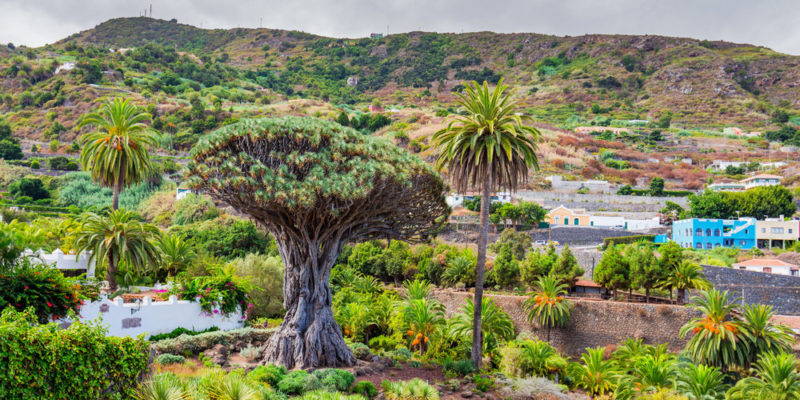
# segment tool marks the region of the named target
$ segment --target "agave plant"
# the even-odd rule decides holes
[[[501,341],[513,338],[514,334],[514,325],[509,315],[491,298],[484,298],[482,302],[482,309],[481,332],[483,336],[483,353],[492,353],[498,346]],[[472,299],[467,299],[466,303],[462,307],[462,311],[454,316],[450,320],[450,331],[453,336],[465,338],[467,340],[471,340],[472,334],[472,316],[474,313],[474,304]]]
[[[754,367],[758,377],[749,377],[741,380],[727,392],[727,398],[731,400],[759,399],[764,400],[781,400],[800,399],[800,375],[797,361],[793,355],[785,353],[774,354],[770,353],[763,353]]]
[[[679,368],[676,383],[676,389],[691,400],[724,400],[727,387],[724,383],[724,376],[718,368],[701,364],[685,363]]]
[[[686,350],[695,362],[720,367],[724,371],[734,365],[745,365],[747,350],[747,343],[740,340],[740,325],[733,317],[732,313],[738,310],[739,306],[729,298],[728,291],[711,290],[701,292],[699,296],[693,297],[690,307],[702,313],[703,317],[695,317],[682,327],[679,334],[682,339],[691,331],[693,335],[686,346]]]
[[[748,344],[748,356],[746,362],[746,367],[757,360],[759,355],[768,352],[774,353],[779,352],[791,352],[791,347],[794,340],[790,329],[784,325],[771,323],[771,319],[774,315],[772,307],[768,305],[762,305],[746,305],[742,308],[741,323],[741,330],[742,336]]]
[[[420,354],[423,354],[428,345],[431,334],[436,331],[437,327],[445,322],[444,317],[444,308],[442,304],[434,300],[422,299],[411,300],[406,302],[406,306],[403,312],[403,319],[408,327],[407,335],[411,338],[411,345],[412,349],[418,350]]]
[[[613,393],[618,379],[619,372],[614,361],[604,359],[604,348],[599,347],[595,348],[587,348],[585,353],[581,355],[582,364],[578,363],[570,363],[568,370],[569,376],[573,379],[575,385],[585,390],[592,397],[599,396],[603,396],[607,393]]]
[[[439,392],[432,386],[421,379],[416,378],[408,381],[383,381],[381,385],[384,391],[385,398],[388,400],[439,400]]]
[[[189,400],[193,397],[189,392],[186,387],[174,374],[167,373],[157,374],[140,385],[134,395],[134,399],[139,400]]]
[[[547,341],[550,342],[550,333],[552,327],[560,327],[566,325],[570,319],[571,313],[572,303],[565,299],[567,285],[559,284],[557,278],[550,276],[545,276],[540,278],[536,285],[536,289],[523,304],[528,313],[528,322],[536,321],[541,326],[547,328]]]
[[[415,279],[414,281],[406,280],[403,285],[406,291],[405,298],[411,300],[421,299],[425,299],[430,298],[433,287],[431,283],[425,280],[419,280]]]

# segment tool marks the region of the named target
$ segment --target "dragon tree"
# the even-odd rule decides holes
[[[437,232],[446,221],[449,209],[445,202],[445,184],[437,173],[423,161],[384,139],[370,137],[335,123],[311,118],[285,117],[286,118],[245,120],[220,129],[203,139],[194,147],[188,173],[192,186],[248,215],[276,238],[279,252],[285,265],[284,288],[285,319],[265,345],[264,362],[280,363],[289,368],[306,368],[355,365],[355,357],[346,345],[331,309],[330,271],[345,243],[377,239],[423,240]]]

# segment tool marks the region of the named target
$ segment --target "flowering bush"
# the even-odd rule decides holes
[[[234,275],[230,269],[218,269],[213,276],[202,276],[182,283],[173,290],[181,299],[192,300],[198,299],[203,311],[209,314],[221,313],[226,316],[241,309],[243,313],[243,319],[246,319],[248,311],[253,307],[248,294],[252,286],[246,281]]]
[[[50,318],[54,320],[66,315],[71,311],[79,312],[79,308],[84,302],[82,298],[86,298],[80,293],[80,286],[72,280],[64,277],[60,271],[49,267],[37,266],[22,266],[11,271],[0,273],[0,310],[10,306],[19,311],[32,307],[39,322],[44,323]]]

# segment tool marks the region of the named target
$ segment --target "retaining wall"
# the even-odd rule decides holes
[[[736,299],[750,304],[754,303],[767,304],[773,307],[776,314],[783,315],[800,315],[800,277],[781,275],[752,271],[740,270],[731,268],[703,265],[704,272],[708,280],[719,290],[728,290]]]
[[[687,340],[678,338],[679,328],[699,314],[683,306],[630,303],[607,301],[596,301],[570,298],[574,305],[571,321],[565,328],[552,328],[551,333],[551,342],[561,351],[571,356],[577,356],[588,347],[601,347],[609,345],[616,345],[628,338],[641,338],[646,344],[656,344],[667,343],[672,351],[677,351],[683,348]],[[546,330],[537,328],[534,324],[529,323],[526,318],[527,314],[521,305],[526,297],[506,295],[489,295],[510,315],[518,332],[529,331],[542,339],[546,339]],[[467,298],[472,298],[472,293],[464,292],[438,291],[434,294],[446,307],[447,318],[460,311]]]
[[[587,194],[563,193],[548,191],[519,191],[514,193],[514,198],[520,200],[542,202],[546,208],[552,208],[562,205],[569,208],[583,208],[590,211],[603,210],[609,211],[644,212],[657,212],[665,206],[666,201],[672,201],[686,208],[688,201],[688,197],[657,197],[591,193]]]
[[[147,336],[169,332],[180,327],[192,330],[203,330],[215,326],[222,330],[243,328],[245,320],[240,312],[230,314],[227,318],[219,313],[208,314],[203,312],[198,302],[179,300],[173,294],[168,301],[160,302],[152,302],[150,297],[145,297],[140,303],[124,303],[122,298],[118,297],[112,300],[102,297],[96,301],[83,305],[80,310],[80,319],[84,322],[99,320],[109,328],[108,336],[136,336],[143,333]],[[66,320],[64,324],[70,323]]]

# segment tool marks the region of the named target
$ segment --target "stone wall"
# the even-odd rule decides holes
[[[686,208],[688,201],[688,197],[657,197],[591,193],[587,194],[565,193],[546,191],[518,191],[514,193],[514,198],[518,200],[540,202],[546,208],[550,209],[562,205],[569,208],[583,208],[589,211],[610,211],[633,212],[657,212],[664,207],[666,201],[672,201]]]
[[[704,271],[707,278],[718,290],[727,290],[738,300],[748,303],[770,304],[778,315],[800,315],[800,277],[773,274],[760,272],[740,270],[731,268],[703,265]]]
[[[601,347],[618,344],[627,338],[642,338],[646,344],[656,344],[667,343],[672,351],[678,351],[684,347],[686,340],[680,339],[678,334],[680,327],[697,314],[688,308],[680,306],[602,301],[570,298],[574,305],[571,321],[565,328],[551,330],[551,342],[563,352],[571,356],[577,356],[588,347]],[[527,314],[522,306],[525,296],[490,295],[511,317],[518,333],[524,331],[531,331],[539,338],[546,339],[546,330],[537,328],[534,324],[529,323],[526,318]],[[463,304],[473,294],[466,292],[438,291],[435,296],[446,306],[447,317],[460,311]]]

